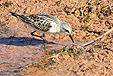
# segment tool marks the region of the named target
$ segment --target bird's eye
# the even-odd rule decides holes
[[[69,31],[65,29],[65,31],[69,33]]]

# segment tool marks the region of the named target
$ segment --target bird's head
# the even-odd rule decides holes
[[[74,41],[71,35],[72,28],[69,23],[65,22],[61,22],[61,24],[60,28],[61,26],[60,31],[61,32],[68,34],[74,44]]]

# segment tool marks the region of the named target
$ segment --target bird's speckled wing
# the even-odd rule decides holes
[[[55,25],[59,24],[58,25],[60,24],[59,19],[51,15],[43,14],[39,14],[25,15],[19,15],[15,13],[11,12],[10,12],[12,15],[26,23],[38,30],[45,32],[46,32],[53,26],[50,24],[55,23],[57,24]]]

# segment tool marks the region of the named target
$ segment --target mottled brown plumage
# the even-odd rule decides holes
[[[25,15],[19,15],[15,13],[11,12],[10,12],[13,16],[28,24],[28,25],[32,27],[37,31],[44,33],[61,33],[62,32],[68,34],[72,41],[73,43],[74,41],[72,37],[71,38],[71,33],[72,29],[70,25],[68,23],[64,22],[60,22],[60,20],[58,18],[51,15],[43,14],[39,14]],[[33,31],[32,35],[34,33]]]

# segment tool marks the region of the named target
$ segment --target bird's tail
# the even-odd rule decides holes
[[[17,13],[10,12],[12,15],[13,16],[22,21],[29,24],[33,24],[32,19],[31,21],[28,17],[27,19],[27,16],[23,15],[15,14]]]
[[[15,13],[11,12],[10,12],[13,16],[18,18],[19,15]]]
[[[13,16],[20,20],[25,22],[29,20],[28,19],[26,16],[17,14],[12,12],[10,12],[12,15]]]

